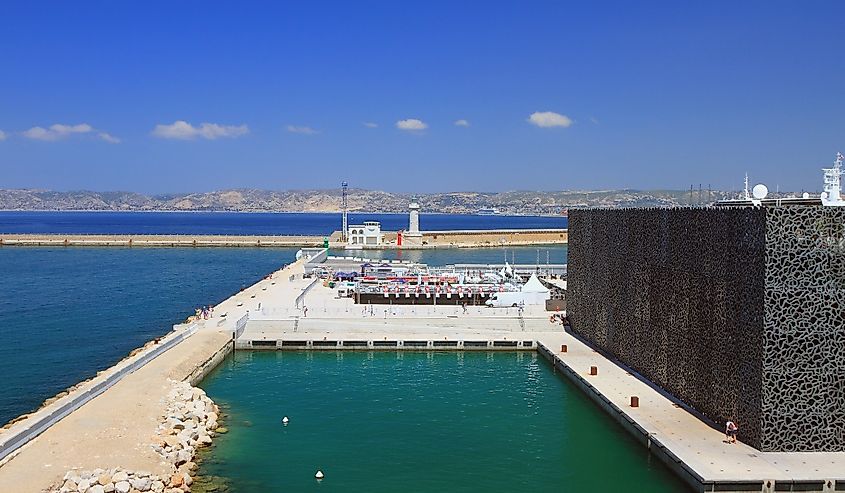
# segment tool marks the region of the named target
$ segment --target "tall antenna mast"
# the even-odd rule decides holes
[[[341,238],[343,242],[347,242],[348,226],[348,214],[347,193],[348,183],[343,180],[342,185],[342,223]]]

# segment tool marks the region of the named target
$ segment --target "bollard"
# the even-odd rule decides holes
[[[561,347],[561,351],[562,353],[566,353],[568,349],[566,344],[562,344]]]
[[[634,408],[640,407],[639,406],[639,400],[638,396],[631,396],[630,399],[630,406]]]
[[[597,375],[598,374],[598,370],[596,366],[591,366],[590,369],[590,375],[593,376]]]

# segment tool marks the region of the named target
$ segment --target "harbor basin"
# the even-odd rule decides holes
[[[234,492],[295,491],[441,492],[500,491],[585,491],[674,492],[688,490],[669,470],[534,352],[274,352],[240,351],[230,356],[200,384],[221,407],[228,432],[215,438],[213,448],[206,453],[193,491],[204,491],[209,481],[223,490]],[[317,469],[326,475],[322,481],[314,480]],[[285,426],[281,421],[285,415],[291,421]]]

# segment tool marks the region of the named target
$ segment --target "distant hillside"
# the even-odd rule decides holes
[[[307,190],[273,191],[250,189],[238,189],[199,193],[160,195],[146,195],[129,192],[103,192],[81,191],[61,192],[32,189],[0,189],[0,210],[86,210],[109,211],[259,211],[286,212],[333,212],[341,210],[341,192],[337,190]],[[662,207],[706,203],[709,195],[713,200],[724,198],[732,194],[720,191],[702,192],[699,200],[699,192],[663,190],[646,191],[628,190],[538,192],[514,191],[497,193],[459,192],[419,194],[405,194],[355,189],[349,191],[348,199],[350,211],[385,212],[405,212],[411,199],[419,202],[424,212],[471,213],[485,207],[493,207],[510,214],[558,214],[565,209],[575,207]]]

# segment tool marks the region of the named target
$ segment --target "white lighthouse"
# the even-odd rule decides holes
[[[409,205],[409,228],[403,235],[403,243],[409,246],[420,246],[422,243],[422,233],[420,232],[419,221],[419,212],[420,208],[419,204],[415,202],[411,202]]]
[[[413,234],[416,233],[420,233],[419,224],[419,211],[420,207],[418,203],[412,201],[409,206],[409,227],[408,232]]]

